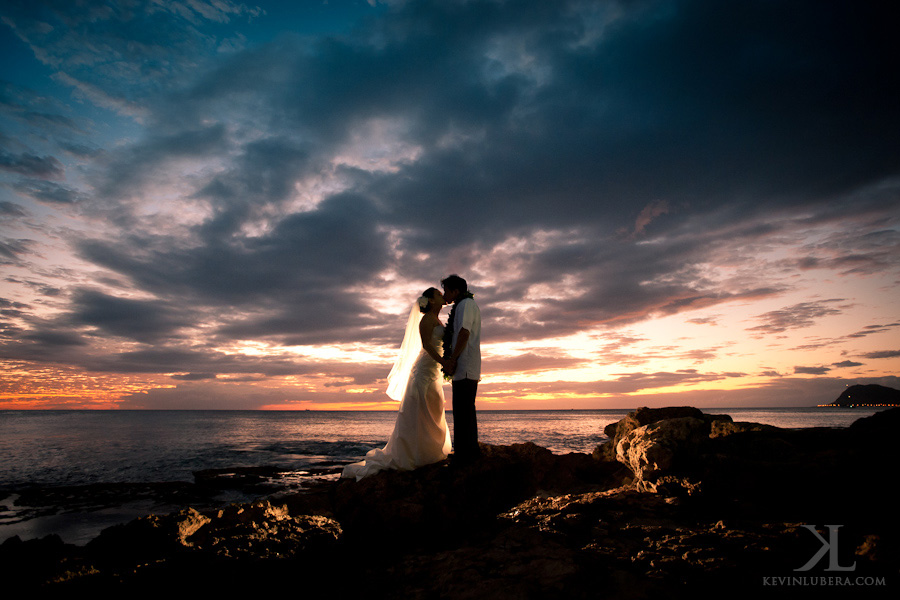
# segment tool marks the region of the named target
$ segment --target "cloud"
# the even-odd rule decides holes
[[[89,345],[84,337],[76,333],[56,330],[35,330],[21,337],[22,339],[37,343],[42,347],[61,347],[84,346]]]
[[[534,342],[688,313],[691,324],[724,324],[728,308],[791,295],[778,310],[756,310],[750,335],[787,335],[855,310],[856,295],[820,300],[810,288],[815,277],[889,277],[897,272],[899,112],[884,91],[900,84],[891,20],[876,6],[715,2],[550,3],[524,0],[502,5],[483,1],[392,3],[345,33],[250,38],[262,9],[229,2],[125,4],[5,3],[3,21],[92,111],[63,110],[14,85],[1,88],[5,114],[33,135],[3,137],[0,167],[24,205],[3,201],[0,213],[22,220],[40,210],[69,211],[79,226],[54,228],[43,246],[11,233],[0,252],[7,261],[67,242],[81,271],[63,278],[55,268],[15,280],[56,290],[55,314],[24,317],[7,336],[6,356],[56,358],[103,371],[162,373],[208,386],[221,385],[221,375],[337,374],[337,365],[309,367],[285,351],[268,359],[223,351],[247,340],[282,346],[362,343],[378,348],[395,344],[409,300],[450,272],[465,274],[477,294],[491,342]],[[736,371],[702,374],[655,368],[645,376],[619,374],[608,384],[612,394],[729,377]],[[577,367],[593,359],[535,349],[495,363],[496,372]],[[724,345],[682,351],[674,342],[653,356],[714,361]],[[85,116],[100,107],[137,120],[111,134],[116,118],[93,124]],[[610,337],[600,343],[609,360],[648,361],[628,354]],[[358,368],[333,381],[375,381],[375,371]],[[841,341],[889,330],[892,325],[864,327]],[[829,367],[797,367],[803,375]]]
[[[719,315],[709,315],[711,316],[700,317],[689,319],[688,318],[688,322],[699,325],[712,325],[714,326],[718,324]]]
[[[162,3],[132,4],[118,1],[74,7],[63,1],[45,2],[39,6],[26,2],[6,2],[1,13],[4,22],[32,50],[39,61],[55,70],[62,79],[102,106],[111,108],[136,107],[139,98],[144,98],[173,83],[218,47],[218,40],[199,29],[205,21],[225,23],[234,18],[251,18],[260,14],[260,9],[220,0],[213,1],[195,0],[189,3]],[[100,101],[100,97],[108,98],[110,102]]]
[[[900,350],[890,350],[886,351],[877,351],[864,353],[862,356],[866,358],[874,359],[883,358],[892,358],[900,356]]]
[[[122,408],[137,409],[153,409],[157,410],[190,409],[201,410],[210,408],[234,410],[251,410],[258,409],[270,404],[280,404],[293,394],[246,385],[215,386],[202,383],[192,382],[171,388],[155,388],[148,391],[126,395],[121,402]]]
[[[52,156],[38,156],[26,153],[15,155],[0,151],[0,170],[41,179],[62,179],[64,175],[64,167],[61,162]]]
[[[567,394],[593,395],[597,396],[612,395],[622,395],[675,386],[722,381],[732,377],[741,376],[741,374],[733,374],[706,372],[701,372],[695,369],[685,369],[676,371],[668,371],[625,373],[614,374],[612,378],[601,381],[583,382],[562,381],[548,382],[513,384],[519,394],[555,394],[563,396]],[[497,385],[509,387],[506,383]],[[486,391],[491,388],[486,385]],[[481,393],[481,385],[478,392]]]
[[[864,363],[861,363],[849,360],[838,362],[832,364],[833,367],[840,367],[838,368],[847,367],[854,367],[863,366]]]
[[[15,203],[7,201],[0,201],[0,218],[16,218],[25,216],[27,213],[23,207]]]
[[[830,371],[831,369],[830,367],[820,366],[815,367],[813,366],[794,366],[794,374],[822,375]]]
[[[43,203],[54,204],[74,204],[85,199],[85,195],[79,191],[53,182],[30,179],[17,183],[13,188],[20,194],[26,196]]]
[[[22,255],[31,253],[34,245],[33,240],[23,239],[0,239],[0,264],[9,264],[19,262]]]
[[[748,328],[748,331],[760,332],[769,335],[785,332],[792,329],[799,329],[809,327],[815,324],[816,320],[829,316],[841,314],[847,307],[844,299],[830,299],[819,301],[799,303],[789,307],[759,315],[755,318],[764,324]]]
[[[564,357],[533,352],[527,352],[520,355],[494,359],[485,365],[487,373],[493,375],[507,373],[524,373],[534,371],[548,371],[558,369],[562,369],[585,365],[587,361],[583,359]]]
[[[370,201],[358,196],[343,195],[330,198],[315,211],[299,213],[284,218],[270,232],[255,238],[173,250],[173,241],[163,236],[145,236],[139,244],[129,235],[116,242],[86,240],[79,244],[82,256],[128,277],[136,285],[163,298],[179,297],[204,307],[232,306],[219,333],[235,339],[278,337],[288,344],[336,341],[350,334],[358,338],[360,325],[378,325],[361,294],[353,294],[351,290],[365,284],[375,285],[379,272],[386,267],[388,258],[386,242],[377,230],[377,211]],[[348,315],[358,315],[358,319],[348,321]]]
[[[73,297],[71,322],[81,325],[91,326],[108,335],[126,338],[142,342],[154,342],[176,335],[177,331],[191,323],[189,316],[184,310],[166,306],[159,302],[115,297],[93,290],[79,290]]]
[[[637,217],[632,235],[639,235],[643,233],[646,228],[654,219],[669,212],[669,204],[664,200],[658,200],[647,205]]]

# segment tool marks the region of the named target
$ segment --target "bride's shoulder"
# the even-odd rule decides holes
[[[444,326],[440,321],[438,317],[428,312],[422,319],[420,323],[420,327],[422,330],[429,331],[437,327],[443,328]]]

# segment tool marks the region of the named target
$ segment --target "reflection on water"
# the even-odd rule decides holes
[[[193,481],[192,471],[271,464],[298,471],[313,466],[340,464],[360,459],[369,449],[382,446],[391,434],[395,412],[354,412],[160,411],[0,411],[0,487],[14,487],[29,483],[76,485],[103,482],[167,481]],[[523,411],[479,411],[478,420],[480,441],[491,444],[533,442],[556,453],[589,452],[605,440],[604,427],[624,417],[629,410],[613,410]],[[784,427],[843,427],[880,409],[801,408],[705,409],[707,413],[728,413],[737,421],[752,421]],[[452,412],[447,417],[452,429]]]
[[[383,446],[391,432],[396,414],[392,412],[117,411],[0,411],[0,543],[14,534],[28,540],[56,532],[68,543],[84,544],[105,527],[153,512],[166,513],[182,508],[157,499],[101,503],[74,509],[50,506],[40,511],[14,505],[17,490],[33,486],[64,486],[111,482],[193,481],[192,471],[278,464],[291,474],[279,484],[299,489],[304,479],[337,477],[337,468],[330,475],[308,474],[317,467],[337,466],[360,459],[370,449]],[[478,416],[480,440],[486,443],[504,445],[531,441],[556,453],[589,452],[606,439],[604,427],[623,418],[629,410],[573,410],[569,411],[479,411]],[[705,409],[706,413],[729,414],[736,421],[751,421],[789,428],[847,426],[860,417],[872,415],[880,409],[781,408],[731,409]],[[242,502],[251,499],[238,490],[223,490],[217,502]],[[447,420],[452,429],[452,412]]]

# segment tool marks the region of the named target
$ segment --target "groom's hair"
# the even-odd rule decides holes
[[[468,290],[466,280],[455,274],[454,273],[441,281],[442,287],[446,290],[455,290],[465,294]]]

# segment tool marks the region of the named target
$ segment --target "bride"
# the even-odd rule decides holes
[[[393,431],[385,447],[369,451],[364,460],[344,467],[341,477],[359,480],[378,471],[389,469],[410,470],[445,459],[451,451],[451,439],[444,412],[444,399],[440,367],[447,364],[438,350],[441,346],[444,330],[438,316],[444,304],[443,294],[435,288],[428,288],[412,307],[398,357],[388,377],[387,396],[401,402]]]

